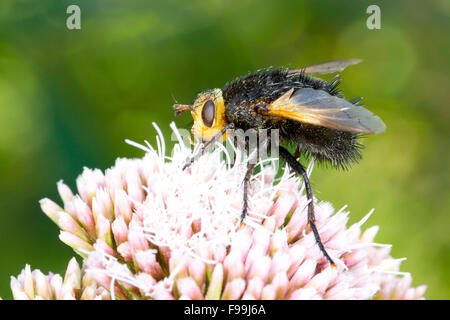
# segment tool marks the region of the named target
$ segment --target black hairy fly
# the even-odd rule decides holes
[[[246,75],[226,84],[223,89],[214,89],[200,93],[192,105],[174,105],[176,115],[190,110],[194,120],[192,131],[196,137],[204,142],[200,153],[188,160],[184,169],[194,161],[209,147],[222,138],[228,129],[278,129],[280,141],[279,154],[289,167],[303,178],[308,202],[308,223],[314,235],[319,248],[329,262],[334,264],[324,247],[315,224],[313,195],[308,176],[303,166],[297,159],[301,155],[315,158],[318,162],[327,163],[336,168],[346,169],[361,159],[361,145],[358,140],[364,134],[384,133],[385,126],[382,120],[358,103],[360,99],[346,100],[338,87],[340,80],[338,75],[329,82],[310,76],[314,74],[326,74],[338,72],[350,65],[360,63],[360,59],[331,61],[298,69],[278,69],[270,68]],[[249,164],[244,181],[244,198],[241,223],[247,214],[247,186],[256,165]],[[293,144],[297,147],[295,157],[283,145]]]

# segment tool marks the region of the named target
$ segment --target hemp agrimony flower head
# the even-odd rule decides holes
[[[393,259],[389,254],[391,246],[373,242],[379,227],[374,226],[362,231],[361,227],[372,211],[358,223],[346,228],[349,213],[343,208],[336,212],[328,202],[315,202],[316,223],[325,246],[337,264],[337,268],[330,267],[317,246],[313,234],[307,227],[307,202],[301,181],[286,169],[280,179],[276,179],[276,160],[260,162],[261,171],[252,177],[249,186],[249,208],[244,227],[240,225],[239,217],[242,209],[242,183],[246,170],[246,158],[237,150],[235,163],[230,164],[227,152],[219,143],[214,151],[205,154],[184,171],[180,169],[192,152],[183,144],[178,129],[171,125],[179,141],[174,147],[171,158],[166,156],[164,140],[158,128],[158,151],[149,146],[138,146],[147,152],[142,159],[117,159],[113,167],[105,171],[85,169],[77,180],[77,195],[61,181],[56,185],[63,202],[62,207],[49,199],[41,199],[42,210],[61,228],[60,239],[82,257],[83,263],[81,270],[73,258],[63,279],[58,275],[43,275],[39,270],[31,271],[28,265],[17,278],[12,277],[11,288],[16,299],[422,299],[427,286],[411,287],[411,275],[399,271],[402,259]]]
[[[68,265],[64,278],[57,274],[50,273],[47,277],[39,270],[32,270],[28,264],[22,271],[17,278],[11,276],[11,287],[14,299],[19,300],[26,300],[30,299],[35,300],[97,300],[110,300],[110,295],[108,290],[100,286],[93,280],[92,276],[81,270],[75,258],[72,258]]]

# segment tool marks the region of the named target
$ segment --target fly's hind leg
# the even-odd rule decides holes
[[[331,265],[335,265],[333,261],[330,257],[325,249],[315,224],[314,208],[313,199],[313,195],[311,187],[308,176],[305,170],[301,164],[297,161],[295,157],[290,154],[288,150],[280,146],[279,150],[281,158],[283,158],[293,171],[302,176],[305,185],[306,195],[309,202],[308,207],[308,222],[313,232],[316,241],[321,251]]]

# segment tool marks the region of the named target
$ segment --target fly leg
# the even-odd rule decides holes
[[[248,166],[246,174],[244,179],[244,183],[243,202],[243,208],[242,213],[240,218],[241,226],[246,216],[248,208],[248,184],[251,177],[253,173],[256,163],[253,163]]]
[[[184,170],[190,166],[194,161],[198,160],[201,156],[205,152],[217,142],[225,133],[228,129],[232,129],[235,125],[231,123],[227,125],[218,133],[210,140],[208,141],[204,144],[203,145],[198,153],[188,159],[184,165],[182,169],[183,170]]]
[[[293,171],[302,176],[304,181],[307,199],[309,200],[308,209],[308,222],[313,232],[316,242],[320,249],[323,254],[332,266],[336,265],[330,257],[325,249],[323,244],[321,240],[315,224],[314,208],[313,199],[313,195],[311,187],[308,176],[305,170],[301,164],[297,161],[295,157],[290,154],[288,150],[280,146],[279,150],[281,158],[283,158]]]
[[[297,144],[296,150],[294,156],[295,159],[298,159],[298,161],[300,160],[301,152],[300,148]]]

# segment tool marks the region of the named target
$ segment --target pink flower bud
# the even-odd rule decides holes
[[[138,223],[134,221],[131,221],[129,227],[128,237],[128,241],[135,251],[140,250],[147,250],[149,247],[148,242],[143,233],[138,226]]]
[[[305,257],[305,250],[306,249],[301,246],[296,244],[296,245],[291,246],[288,251],[289,259],[289,264],[290,266],[288,270],[288,277],[291,278],[303,261]]]
[[[128,170],[125,179],[126,177],[127,187],[127,192],[131,199],[138,202],[142,202],[143,201],[145,196],[142,188],[142,184],[141,179],[139,175],[136,171],[130,170]]]
[[[264,287],[262,291],[261,298],[263,300],[275,300],[276,298],[276,293],[274,288],[272,284],[271,286],[270,284]]]
[[[20,283],[16,278],[12,277],[11,278],[10,285],[14,300],[29,300],[29,298],[25,292],[24,291]]]
[[[316,261],[311,260],[307,259],[302,263],[293,276],[291,280],[291,288],[296,289],[304,286],[314,275],[317,263]]]
[[[23,272],[23,284],[24,292],[28,297],[30,299],[34,299],[35,294],[34,283],[30,265],[27,264]]]
[[[225,258],[224,263],[224,270],[226,275],[227,281],[230,281],[236,278],[243,278],[245,275],[245,271],[240,252],[235,251],[231,251],[229,255]]]
[[[248,279],[252,279],[256,277],[260,279],[265,283],[268,279],[271,266],[271,261],[270,257],[266,256],[259,256],[255,261],[252,265],[252,266],[248,274]]]
[[[320,300],[321,298],[314,288],[301,288],[294,291],[289,298],[291,300]]]
[[[133,207],[131,201],[129,200],[127,195],[125,191],[121,189],[120,189],[115,192],[114,209],[114,210],[116,217],[122,217],[124,221],[128,224],[131,220],[133,212]]]
[[[276,216],[277,226],[278,226],[282,225],[290,211],[291,211],[296,204],[296,200],[294,195],[291,193],[283,193],[278,199],[272,208],[272,214],[275,218]]]
[[[288,290],[289,282],[289,280],[286,273],[285,272],[282,272],[278,273],[274,276],[272,281],[271,284],[275,293],[275,299],[285,299],[285,296]]]
[[[260,299],[264,285],[264,281],[259,278],[256,277],[251,279],[247,281],[247,288],[245,291],[244,296],[248,299],[252,299],[250,298],[256,299]]]
[[[289,256],[287,252],[282,252],[278,251],[271,260],[270,275],[270,281],[276,274],[280,273],[284,273],[287,274],[288,270],[290,266]]]
[[[40,270],[35,270],[34,269],[33,274],[35,280],[36,288],[36,295],[41,297],[46,300],[48,300],[52,299],[51,291],[47,279],[44,275]]]
[[[271,241],[269,249],[270,256],[274,257],[275,253],[288,249],[287,248],[287,235],[284,229],[277,229],[273,235]]]
[[[95,227],[91,209],[89,207],[80,197],[76,196],[73,199],[72,204],[73,202],[76,217],[81,224],[81,225],[85,227],[87,231],[91,233],[91,234],[95,234]]]
[[[177,280],[177,287],[180,294],[190,298],[190,299],[194,300],[198,300],[203,299],[203,295],[195,280],[190,277],[184,277],[186,278],[181,278]]]
[[[62,211],[58,213],[58,219],[57,223],[61,230],[69,232],[79,237],[85,241],[88,241],[88,236],[86,232],[81,227],[78,223],[72,216],[67,213],[63,211]]]
[[[127,241],[128,237],[128,227],[124,220],[123,216],[119,216],[119,217],[115,219],[111,225],[111,227],[114,237],[114,239],[117,245],[119,245],[124,242]]]
[[[90,286],[83,290],[83,291],[80,297],[80,300],[95,300],[96,296],[96,287],[94,286]]]
[[[97,169],[91,170],[85,167],[82,174],[78,177],[76,181],[78,192],[80,196],[83,201],[90,205],[93,197],[94,197],[99,187],[103,187],[105,183],[104,177],[101,171]]]
[[[160,265],[156,259],[156,252],[153,250],[147,250],[145,251],[138,251],[135,256],[136,261],[138,266],[142,271],[146,272],[156,279],[162,279],[164,275],[162,269]]]
[[[223,268],[222,264],[218,263],[219,264],[216,264],[210,280],[210,282],[205,298],[209,300],[216,300],[220,298],[221,294],[223,279]]]
[[[62,277],[58,274],[57,274],[50,278],[50,287],[52,291],[52,295],[56,300],[60,298],[61,294],[62,286],[63,282]]]
[[[100,252],[104,254],[106,254],[110,256],[116,256],[116,251],[108,244],[103,240],[101,239],[97,239],[94,245],[93,244],[94,249],[96,252]]]
[[[76,289],[80,289],[81,281],[81,271],[79,266],[75,258],[72,258],[69,262],[64,279],[64,284],[68,284],[72,288]]]
[[[57,182],[57,186],[58,192],[60,196],[64,203],[68,203],[72,201],[74,195],[73,194],[70,188],[65,184],[64,184],[62,180],[61,180]]]
[[[188,267],[188,270],[189,274],[196,282],[199,287],[203,290],[204,282],[205,284],[206,272],[206,267],[204,262],[199,259],[193,258],[187,263]]]
[[[122,242],[117,248],[118,253],[122,256],[125,261],[130,261],[133,259],[134,251],[133,247],[131,246],[129,242]]]
[[[83,250],[88,251],[92,251],[93,247],[88,243],[75,235],[71,233],[63,231],[61,231],[59,235],[59,239],[63,242],[71,247],[82,256],[87,256],[82,252]]]
[[[61,207],[51,200],[47,198],[45,198],[40,200],[40,205],[43,212],[56,224],[58,224],[58,213],[64,210]]]
[[[378,226],[372,226],[365,231],[361,237],[361,241],[364,242],[373,242],[375,237],[378,232],[379,228]]]
[[[321,295],[323,295],[328,287],[332,286],[338,274],[337,268],[333,267],[329,267],[313,277],[305,286],[305,288],[313,288]]]
[[[304,202],[303,204],[299,205],[292,215],[286,227],[287,234],[289,242],[293,242],[299,238],[299,237],[307,226],[307,206]]]
[[[230,281],[232,282],[227,282],[224,289],[221,299],[226,300],[236,300],[240,298],[243,293],[245,289],[246,283],[244,279],[240,278],[236,278],[232,280]]]
[[[97,218],[97,222],[95,226],[96,232],[97,237],[102,240],[106,242],[109,246],[112,246],[112,239],[111,226],[110,222],[107,218],[100,214]]]

